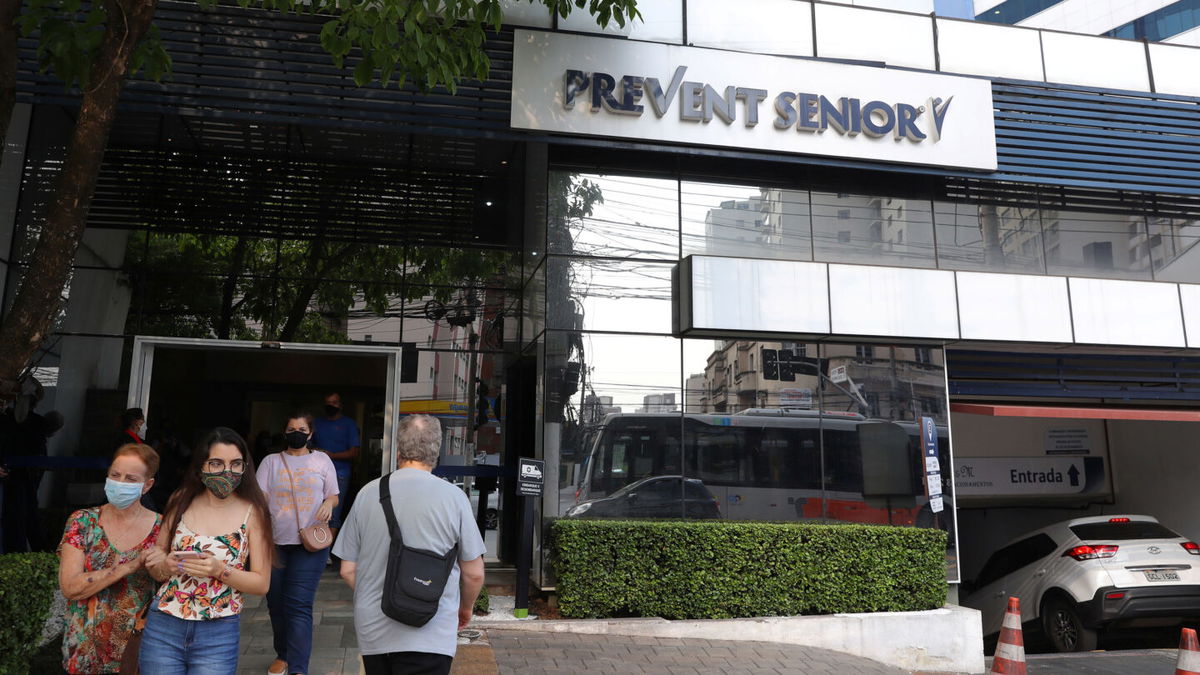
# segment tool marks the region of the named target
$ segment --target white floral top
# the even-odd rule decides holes
[[[212,577],[197,578],[187,574],[177,574],[166,581],[157,593],[155,606],[158,610],[181,619],[190,620],[206,620],[238,615],[243,605],[241,592]],[[172,551],[189,550],[210,553],[217,559],[232,564],[235,569],[243,570],[249,546],[246,524],[253,506],[247,512],[242,524],[236,531],[224,535],[212,536],[198,534],[191,530],[181,518],[172,541]]]

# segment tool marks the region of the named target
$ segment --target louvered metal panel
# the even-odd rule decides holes
[[[947,365],[951,396],[991,396],[1025,398],[1095,398],[1136,401],[1159,400],[1200,402],[1200,359],[1174,356],[1065,355],[993,352],[949,349],[947,353]]]

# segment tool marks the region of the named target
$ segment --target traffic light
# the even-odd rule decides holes
[[[777,350],[763,348],[761,351],[762,375],[764,380],[779,380],[778,354]]]
[[[779,377],[780,381],[795,382],[795,374],[793,364],[793,351],[784,349],[778,351],[779,371]]]

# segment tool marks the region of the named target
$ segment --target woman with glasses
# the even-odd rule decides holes
[[[307,675],[312,646],[313,620],[313,605],[318,584],[329,554],[328,548],[310,552],[301,543],[298,531],[319,521],[327,523],[339,498],[337,476],[333,462],[326,453],[311,451],[308,446],[312,433],[312,416],[297,412],[287,419],[284,430],[286,450],[265,457],[258,473],[258,482],[267,497],[272,519],[276,561],[267,600],[272,627],[276,659],[268,669],[268,675]]]
[[[253,461],[240,434],[220,426],[209,433],[198,447],[180,486],[168,503],[160,545],[146,555],[147,570],[162,584],[152,604],[143,635],[140,656],[140,671],[156,675],[234,675],[237,669],[240,640],[239,623],[243,594],[264,595],[269,589],[273,555],[271,524],[267,502],[255,478]]]

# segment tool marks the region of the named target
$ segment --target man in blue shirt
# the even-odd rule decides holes
[[[333,462],[336,472],[340,498],[333,511],[329,526],[335,537],[342,523],[343,504],[348,500],[353,461],[359,455],[360,443],[359,429],[353,420],[341,414],[342,404],[339,394],[335,392],[327,395],[324,399],[325,417],[314,419],[312,442],[313,446],[327,453]]]

